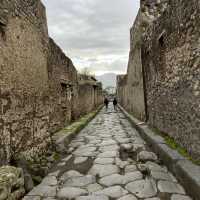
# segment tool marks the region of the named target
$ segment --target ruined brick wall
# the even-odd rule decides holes
[[[103,94],[102,83],[100,82],[98,82],[97,85],[95,92],[95,107],[97,107],[103,104],[104,98],[103,99]]]
[[[83,115],[87,113],[92,111],[94,107],[94,89],[92,85],[88,84],[81,84],[79,85],[78,96],[79,96],[78,99],[78,103],[80,114],[81,115]]]
[[[146,119],[145,118],[145,113],[144,96],[143,83],[143,79],[141,55],[142,35],[142,26],[141,13],[139,10],[138,15],[132,28],[131,27],[130,36],[131,34],[130,41],[130,49],[128,66],[126,82],[126,88],[124,92],[124,97],[125,95],[126,100],[123,105],[125,109],[131,113],[136,117],[142,120]]]
[[[29,158],[34,155],[42,154],[48,150],[51,134],[69,124],[72,120],[77,119],[80,115],[88,113],[97,106],[101,102],[102,88],[95,83],[95,87],[92,83],[88,86],[78,86],[77,72],[72,62],[53,41],[49,38],[48,33],[45,9],[40,0],[1,0],[0,9],[0,165],[6,164],[20,153],[24,153]]]
[[[139,119],[144,121],[147,117],[146,114],[146,94],[144,74],[143,71],[144,71],[143,67],[141,54],[143,45],[143,36],[149,26],[165,11],[168,0],[141,0],[141,5],[134,23],[130,31],[130,51],[129,56],[128,67],[126,77],[122,82],[119,77],[118,90],[118,97],[121,102],[121,105],[129,112]]]
[[[77,112],[78,112],[80,116],[86,114],[90,112],[99,106],[103,103],[103,95],[102,84],[97,82],[96,80],[91,79],[92,77],[85,75],[79,75],[78,95],[77,104],[77,105],[79,109]]]
[[[200,158],[200,75],[200,7],[200,0],[177,0],[175,1],[165,1],[165,11],[150,25],[145,34],[143,45],[142,59],[145,71],[146,86],[147,92],[149,123],[153,126],[173,137],[179,144],[185,147],[194,158]]]
[[[77,77],[77,72],[72,62],[55,43],[51,38],[49,41],[49,44],[48,69],[49,78],[51,106],[50,123],[50,129],[52,133],[68,125],[74,117],[73,114],[73,104],[74,104],[76,100],[77,86],[78,82]]]
[[[44,150],[48,142],[49,112],[48,83],[47,62],[48,38],[45,9],[39,0],[1,0],[0,11],[0,158],[0,164],[5,164],[10,158],[14,154],[19,151],[35,152]]]
[[[143,16],[141,10],[139,10],[138,14],[133,26],[130,31],[130,51],[129,56],[128,67],[126,77],[122,78],[123,77],[119,77],[118,82],[118,97],[121,105],[129,112],[139,119],[144,120],[145,120],[145,102],[144,97],[143,76],[143,72],[141,56],[142,38],[142,34],[144,29]],[[124,79],[124,81],[121,80]]]
[[[199,38],[200,34],[200,2],[196,0],[189,1],[185,0],[169,1],[171,0],[141,0],[141,7],[137,18],[131,30],[131,48],[128,69],[126,77],[118,77],[118,97],[120,102],[126,109],[137,117],[142,119],[146,115],[150,125],[170,135],[181,145],[186,148],[191,155],[195,158],[200,158],[200,114],[200,59],[200,42]],[[144,115],[145,107],[146,111]]]
[[[117,78],[117,95],[118,101],[121,106],[125,107],[125,106],[127,103],[127,97],[126,93],[127,95],[126,91],[127,87],[126,88],[127,84],[127,75],[118,75]]]

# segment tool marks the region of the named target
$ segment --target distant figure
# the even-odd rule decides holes
[[[104,103],[106,107],[106,109],[108,109],[109,99],[108,101],[107,97],[105,97],[104,102]]]
[[[116,98],[114,98],[113,103],[114,108],[116,111],[117,105],[118,103]]]

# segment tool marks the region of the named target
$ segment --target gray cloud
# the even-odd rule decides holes
[[[50,34],[66,53],[74,62],[77,68],[80,68],[88,66],[92,68],[95,72],[112,71],[120,72],[126,70],[129,47],[129,29],[131,26],[137,13],[139,6],[139,0],[61,0],[57,1],[53,0],[43,0],[45,6],[46,4],[48,20]]]
[[[124,67],[126,66],[126,62],[128,62],[126,60],[118,59],[116,60],[115,60],[111,62],[106,62],[92,63],[90,66],[91,70],[97,72],[101,71],[110,72],[114,72],[116,73],[124,71]]]

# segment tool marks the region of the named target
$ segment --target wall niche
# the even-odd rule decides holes
[[[6,25],[2,22],[0,20],[0,39],[1,37],[4,41],[6,38],[6,33],[4,32],[6,32],[5,28],[6,30]]]

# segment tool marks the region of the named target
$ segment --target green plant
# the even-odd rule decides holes
[[[159,130],[156,128],[152,128],[152,129],[154,132],[155,133],[159,135],[164,138],[167,145],[173,149],[178,151],[183,157],[185,157],[191,161],[195,164],[200,165],[200,160],[196,160],[191,157],[187,150],[176,142],[174,138],[170,137],[167,133],[164,133]]]
[[[59,160],[60,159],[60,155],[56,152],[54,152],[53,155],[53,159],[55,160]]]
[[[73,133],[78,132],[87,125],[89,121],[93,118],[94,118],[101,108],[100,106],[97,110],[93,111],[90,113],[85,115],[78,120],[74,122],[68,126],[62,129],[61,131],[62,133],[64,132],[65,134],[69,134]]]

